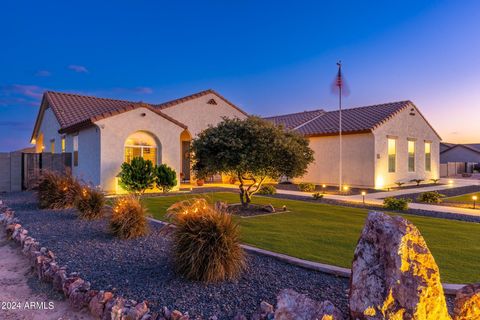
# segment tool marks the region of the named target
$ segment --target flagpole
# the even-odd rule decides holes
[[[339,82],[338,84],[339,88],[339,189],[340,193],[342,191],[343,177],[342,168],[343,170],[343,163],[342,136],[342,93],[343,81],[341,78],[341,61],[339,61],[338,63],[337,61]]]

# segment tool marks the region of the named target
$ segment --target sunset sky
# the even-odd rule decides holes
[[[345,106],[350,107],[402,100],[412,100],[446,142],[480,143],[480,1],[341,1],[297,1],[289,3],[274,1],[244,1],[52,1],[3,1],[0,8],[0,31],[2,42],[0,49],[0,151],[9,151],[29,146],[29,140],[43,90],[51,90],[158,103],[210,88],[214,89],[248,112],[263,116],[321,108],[331,110],[337,108],[336,97],[331,94],[330,87],[336,72],[336,61],[341,58],[351,94],[345,100]]]

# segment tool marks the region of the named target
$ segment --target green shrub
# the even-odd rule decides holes
[[[72,176],[70,172],[63,174],[51,171],[43,171],[39,179],[37,194],[40,208],[45,209],[64,209],[73,207],[76,199],[81,191],[81,186],[77,179]]]
[[[430,191],[432,192],[425,192],[421,193],[417,199],[417,201],[425,203],[439,203],[443,200],[440,199],[446,196],[435,191]]]
[[[145,236],[149,231],[148,221],[146,217],[146,210],[136,196],[126,196],[116,199],[114,205],[110,224],[110,228],[113,234],[114,235],[122,239],[128,239]]]
[[[400,188],[406,183],[399,181],[394,183],[399,187],[397,188]]]
[[[90,220],[101,218],[103,216],[105,203],[105,198],[104,194],[100,190],[93,188],[87,187],[83,187],[81,192],[77,198],[75,204],[75,206],[79,212],[79,217],[83,219]]]
[[[437,183],[441,180],[437,178],[438,179],[429,179],[435,184],[439,184]]]
[[[155,172],[153,164],[150,160],[145,160],[140,157],[134,157],[130,163],[124,162],[121,167],[121,171],[118,176],[119,178],[119,183],[122,188],[129,192],[142,194],[148,189],[153,188],[155,180]]]
[[[215,282],[234,279],[238,277],[246,266],[244,253],[240,245],[238,225],[233,221],[232,216],[225,211],[209,205],[205,199],[195,199],[174,204],[167,211],[169,216],[176,227],[173,231],[173,254],[176,271],[187,279],[206,282]]]
[[[314,200],[319,200],[323,199],[324,195],[318,192],[317,192],[312,195]]]
[[[272,185],[263,185],[257,193],[257,194],[264,195],[272,195],[276,194],[276,188]]]
[[[421,183],[422,181],[423,183],[424,179],[413,179],[409,181],[411,182],[415,182],[418,187]]]
[[[155,183],[157,187],[165,193],[169,191],[174,187],[177,185],[176,172],[171,168],[165,164],[162,164],[156,167],[155,168]]]
[[[402,198],[401,198],[388,197],[384,199],[384,208],[389,209],[387,210],[403,211],[408,210],[408,203],[412,201],[410,199]]]
[[[299,183],[298,185],[298,189],[303,192],[314,192],[316,187],[315,184],[311,183]]]

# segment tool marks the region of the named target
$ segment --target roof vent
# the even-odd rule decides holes
[[[212,105],[217,105],[217,103],[214,99],[211,99],[206,103]]]
[[[412,107],[409,114],[412,116],[415,116],[415,109],[413,108]]]

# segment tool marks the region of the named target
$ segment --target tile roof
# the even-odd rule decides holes
[[[378,126],[391,118],[400,111],[408,107],[414,107],[413,103],[409,101],[402,101],[368,106],[345,109],[342,110],[342,132],[347,133],[355,133],[370,132]],[[307,136],[317,136],[338,134],[339,130],[339,110],[326,112],[321,109],[316,111],[323,111],[310,119],[302,118],[300,115],[304,113],[298,113],[266,118],[264,119],[278,123],[295,124],[286,127],[294,128],[299,132]],[[305,122],[299,123],[301,118]]]
[[[186,128],[185,125],[167,115],[161,111],[165,109],[190,100],[209,94],[214,94],[231,106],[244,114],[247,114],[235,105],[213,90],[209,89],[178,99],[159,104],[152,105],[141,102],[96,97],[76,94],[48,91],[44,93],[42,103],[32,137],[34,138],[38,129],[40,117],[42,113],[42,108],[51,107],[60,125],[60,131],[61,133],[79,130],[90,125],[95,121],[140,107],[146,107],[163,117],[173,122],[182,127]]]
[[[317,109],[319,110],[314,110],[284,115],[268,117],[264,118],[265,119],[273,122],[277,125],[282,125],[288,129],[293,129],[325,113],[325,111],[321,109]]]

